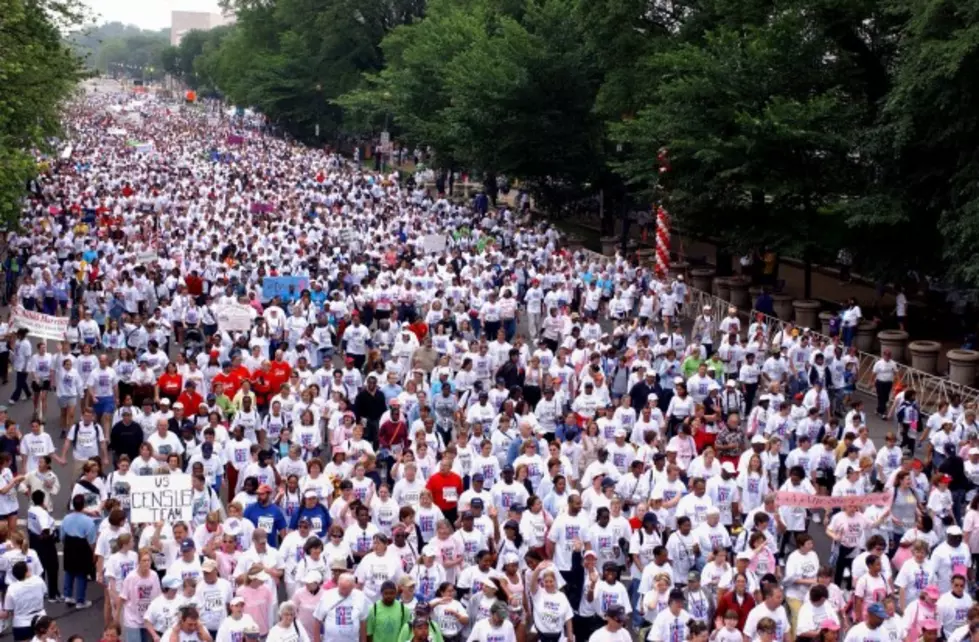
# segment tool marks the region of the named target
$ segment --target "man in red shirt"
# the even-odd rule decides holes
[[[224,394],[232,401],[239,387],[235,384],[237,378],[231,375],[232,363],[226,360],[221,363],[222,371],[214,376],[211,382],[212,390],[215,384],[219,383],[223,384]]]
[[[459,498],[463,491],[463,482],[460,476],[451,470],[452,464],[452,457],[443,457],[439,464],[439,470],[428,480],[426,487],[432,494],[434,503],[441,509],[446,518],[450,523],[455,524],[457,520]]]
[[[185,282],[188,293],[196,299],[202,296],[203,292],[203,281],[196,270],[192,270],[190,274],[185,277]]]
[[[178,397],[177,402],[182,403],[188,414],[193,414],[204,400],[202,396],[196,389],[196,382],[193,380],[187,380],[185,383],[185,389]]]
[[[235,383],[235,389],[236,391],[241,388],[242,382],[250,379],[251,374],[247,368],[243,365],[241,355],[237,355],[233,357],[230,375],[233,379]],[[233,400],[233,395],[231,397]]]

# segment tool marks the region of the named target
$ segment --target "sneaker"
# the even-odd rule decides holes
[[[814,513],[812,517],[812,521],[817,524],[818,524],[822,523],[822,518],[820,514],[816,513]]]
[[[77,601],[73,598],[63,598],[65,604],[69,606],[75,606],[76,602]]]
[[[19,401],[12,399],[14,398],[10,398],[7,403],[8,406],[13,406],[17,404],[18,402]]]
[[[83,602],[77,603],[75,605],[76,610],[80,610],[89,608],[93,605],[92,601],[88,600]]]
[[[63,597],[61,595],[57,595],[52,597],[48,597],[47,600],[50,603],[60,603],[65,601]]]

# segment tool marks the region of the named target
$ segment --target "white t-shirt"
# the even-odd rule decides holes
[[[769,607],[763,602],[755,606],[749,614],[746,620],[744,628],[744,634],[750,639],[754,638],[757,630],[757,624],[763,618],[768,617],[775,621],[776,625],[776,630],[774,639],[779,642],[783,641],[790,627],[788,618],[784,607],[780,605],[774,611],[768,608]]]
[[[656,615],[656,617],[650,629],[647,640],[650,642],[685,642],[688,637],[688,624],[692,618],[687,611],[681,610],[679,614],[675,615],[667,608]]]
[[[371,604],[362,591],[354,588],[347,597],[341,596],[337,587],[324,592],[322,597],[314,612],[314,618],[323,623],[323,638],[327,640],[340,640],[344,642],[359,642],[361,622],[366,622],[369,615]]]
[[[171,627],[176,621],[179,606],[184,602],[179,596],[169,600],[165,595],[159,595],[151,601],[144,616],[144,620],[148,621],[157,632],[165,631]]]
[[[44,600],[47,588],[44,580],[38,576],[31,576],[20,582],[16,582],[8,587],[3,604],[4,610],[13,614],[12,627],[30,627],[32,619],[36,616],[45,615]]]
[[[591,635],[587,642],[632,642],[632,638],[629,632],[626,628],[621,628],[613,633],[604,626]]]
[[[266,638],[266,642],[309,642],[310,639],[304,627],[294,620],[293,624],[287,627],[283,627],[280,623],[271,626]]]
[[[552,524],[547,536],[550,541],[555,544],[554,551],[554,565],[560,571],[571,571],[574,540],[584,540],[590,524],[583,510],[578,515],[573,517],[566,513],[559,515]]]
[[[534,623],[538,632],[552,634],[563,633],[567,621],[573,618],[574,613],[567,598],[564,593],[557,591],[550,593],[544,590],[538,590],[533,596],[533,609]]]
[[[473,627],[469,636],[467,642],[516,642],[515,632],[512,623],[508,620],[504,620],[503,624],[499,627],[493,627],[490,618],[486,618],[478,621]]]

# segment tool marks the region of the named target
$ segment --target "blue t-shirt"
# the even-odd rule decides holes
[[[271,504],[267,506],[263,506],[258,502],[254,502],[245,509],[244,513],[244,517],[250,521],[255,527],[264,529],[268,535],[268,545],[274,548],[278,547],[278,533],[288,527],[283,512],[278,506]]]
[[[304,517],[310,520],[312,533],[321,539],[325,539],[326,533],[330,526],[332,521],[328,511],[319,502],[315,507],[311,509],[304,506],[298,509],[293,515],[289,526],[290,530],[298,530],[299,517]]]

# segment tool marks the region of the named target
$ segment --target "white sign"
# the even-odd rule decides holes
[[[179,521],[190,523],[193,518],[193,489],[190,475],[180,474],[176,475],[135,476],[130,483],[131,524],[146,524],[158,522],[175,523]]]
[[[390,133],[387,131],[383,131],[380,136],[380,144],[383,146],[387,146],[390,142]]]
[[[154,151],[154,142],[145,142],[137,144],[135,148],[138,153],[142,154],[146,154],[150,153]]]
[[[72,145],[68,145],[61,153],[61,159],[64,160],[70,159],[74,149]]]
[[[147,250],[141,252],[137,254],[137,261],[142,264],[147,265],[159,260],[159,257],[155,250]]]
[[[257,313],[251,306],[239,304],[231,304],[217,307],[215,310],[219,329],[223,331],[249,331],[252,327],[252,322]]]
[[[422,237],[422,248],[424,252],[429,254],[441,252],[445,250],[447,241],[446,236],[442,234],[432,234]]]
[[[124,136],[127,134],[127,130],[122,128],[115,127],[113,128],[109,128],[107,131],[108,134],[114,136]]]
[[[62,342],[65,338],[69,320],[68,317],[57,317],[33,311],[28,311],[18,306],[11,309],[10,324],[15,329],[26,328],[30,336]]]

